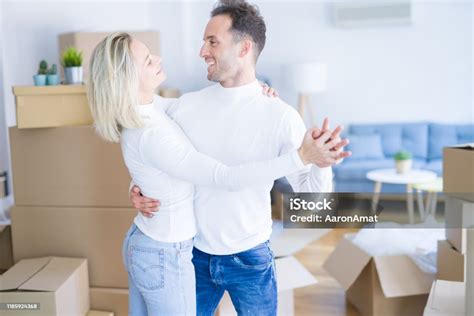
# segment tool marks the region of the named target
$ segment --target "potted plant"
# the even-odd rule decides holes
[[[402,174],[407,172],[411,169],[412,165],[412,154],[407,151],[403,150],[398,152],[397,152],[394,157],[396,168],[397,173]]]
[[[46,84],[49,85],[55,85],[59,84],[59,76],[57,73],[57,68],[56,64],[53,64],[49,70],[47,71]]]
[[[42,86],[46,85],[46,78],[47,70],[48,66],[46,61],[45,60],[41,60],[39,66],[38,72],[37,74],[33,76],[35,86]]]
[[[62,54],[62,66],[64,67],[65,75],[66,80],[67,84],[81,84],[83,81],[83,74],[82,63],[83,59],[82,56],[82,52],[78,51],[75,47],[70,47]]]

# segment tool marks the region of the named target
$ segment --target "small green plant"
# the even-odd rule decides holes
[[[394,157],[395,162],[396,161],[399,161],[408,160],[412,158],[412,156],[411,152],[403,150],[398,152],[397,152]]]
[[[46,75],[48,70],[48,65],[46,61],[45,60],[41,60],[39,65],[38,74],[39,75]]]
[[[68,67],[80,67],[82,64],[83,59],[82,56],[82,52],[78,51],[75,47],[70,47],[63,52],[62,57],[62,63],[63,67],[67,68]]]
[[[50,75],[56,75],[57,73],[57,68],[56,64],[53,64],[49,70],[48,68],[47,74]]]

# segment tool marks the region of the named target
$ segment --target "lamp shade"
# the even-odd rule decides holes
[[[292,89],[300,93],[308,94],[313,93],[322,92],[326,90],[327,74],[327,64],[319,62],[312,62],[308,63],[287,64],[283,66],[283,74],[287,87]]]

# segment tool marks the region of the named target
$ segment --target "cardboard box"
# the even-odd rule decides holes
[[[446,240],[438,240],[437,257],[437,279],[450,281],[463,282],[464,278],[465,256],[459,252]]]
[[[474,203],[474,144],[465,144],[451,147],[445,147],[443,150],[443,191],[449,195],[455,197],[468,200]]]
[[[94,49],[100,41],[113,32],[75,32],[71,33],[66,33],[58,35],[59,47],[59,57],[69,47],[74,47],[81,51],[82,51],[83,61],[83,66],[84,78],[86,78],[89,71],[90,60]],[[153,54],[160,55],[160,36],[158,31],[135,31],[133,32],[128,32],[132,37],[144,43]]]
[[[459,251],[464,255],[466,251],[466,227],[474,227],[474,202],[472,202],[449,196],[446,196],[445,203],[445,211],[446,239]]]
[[[394,315],[422,315],[434,277],[435,276],[422,272],[409,257],[404,255],[384,256],[373,257],[352,242],[349,236],[341,240],[334,251],[325,262],[323,266],[327,272],[337,280],[346,291],[346,297],[359,311],[363,316],[370,315],[381,315],[385,316]]]
[[[82,316],[86,314],[89,309],[89,301],[87,260],[76,258],[66,258],[46,257],[44,258],[27,259],[19,262],[1,276],[0,277],[0,303],[39,303],[39,309],[30,312],[31,314],[38,315],[51,316],[55,315],[60,316],[66,315],[71,316]],[[3,316],[12,315],[20,315],[18,310],[9,310],[5,309],[1,311]]]
[[[113,312],[99,311],[95,310],[91,310],[87,312],[86,316],[114,316],[114,314]]]
[[[29,257],[52,256],[80,257],[88,259],[90,284],[94,287],[128,288],[128,277],[123,264],[122,253],[123,240],[137,213],[135,210],[122,208],[79,208],[57,207],[13,207],[11,214],[14,263]]]
[[[16,206],[45,206],[130,207],[129,192],[130,176],[122,158],[120,145],[106,142],[99,138],[92,126],[80,126],[45,129],[19,129],[15,127],[10,127],[10,137],[12,168],[15,202]]]
[[[318,283],[316,279],[297,259],[292,256],[275,260],[278,292],[278,315],[294,315],[294,289],[315,284]],[[229,294],[226,292],[220,303],[218,308],[219,316],[224,316],[237,315],[230,298]]]
[[[2,270],[6,270],[10,268],[13,264],[12,246],[11,229],[10,225],[0,225],[0,269]]]
[[[464,294],[465,284],[461,282],[446,281],[440,280],[433,281],[433,283],[427,304],[423,314],[425,316],[462,316],[467,315],[464,308],[465,304],[465,298]]]
[[[105,310],[113,312],[114,316],[128,316],[129,300],[129,294],[128,289],[101,288],[90,288],[90,303],[91,309],[101,310]]]
[[[13,87],[13,94],[15,95],[17,116],[17,122],[18,128],[39,128],[69,126],[82,125],[91,125],[93,121],[88,105],[86,93],[86,89],[84,85],[57,85],[55,86],[17,86]]]

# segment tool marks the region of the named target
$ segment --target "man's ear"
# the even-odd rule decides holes
[[[243,57],[252,52],[253,50],[253,45],[254,45],[252,41],[248,39],[244,39],[241,43],[241,50],[239,56],[239,57]]]

